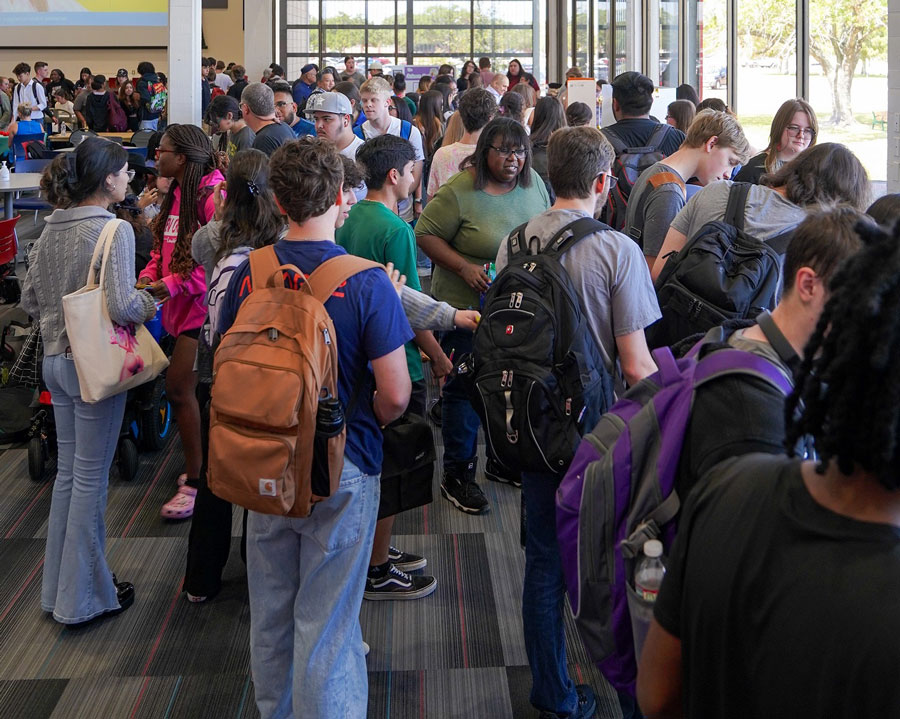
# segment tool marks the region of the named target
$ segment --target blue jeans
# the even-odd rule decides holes
[[[555,712],[565,716],[577,708],[577,694],[567,669],[563,607],[565,586],[556,531],[556,516],[555,497],[558,481],[551,476],[534,473],[522,473],[522,490],[525,504],[526,520],[525,570],[522,613],[525,644],[533,681],[530,701],[538,710]]]
[[[442,393],[442,425],[441,429],[444,446],[443,462],[445,467],[454,463],[469,461],[477,456],[477,435],[480,421],[470,402],[468,394],[459,378],[454,376],[444,385]],[[445,333],[440,341],[443,351],[455,364],[459,362],[461,355],[472,351],[473,333],[467,330],[454,329]]]
[[[126,394],[122,393],[95,404],[82,402],[74,361],[63,355],[49,355],[43,359],[43,377],[51,393],[58,443],[58,470],[53,490],[48,525],[41,597],[41,606],[63,624],[82,622],[120,606],[105,555],[105,516],[109,470],[114,456],[123,418]]]
[[[368,684],[359,617],[372,545],[380,492],[379,476],[365,475],[345,457],[340,487],[332,497],[315,505],[307,518],[292,518],[249,512],[247,528],[247,568],[251,615],[251,667],[257,705],[262,719],[343,717],[354,719],[366,717]]]

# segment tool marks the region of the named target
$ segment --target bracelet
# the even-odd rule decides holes
[[[422,204],[422,202],[423,202],[421,198],[414,198],[414,204]]]

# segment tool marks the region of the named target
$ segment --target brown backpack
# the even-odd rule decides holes
[[[366,269],[383,267],[376,263],[346,254],[326,260],[296,289],[284,287],[285,270],[304,276],[295,265],[281,265],[272,246],[253,251],[249,254],[252,290],[239,309],[234,323],[223,337],[215,355],[210,416],[208,479],[210,490],[222,499],[256,512],[293,517],[307,517],[313,504],[335,493],[340,480],[346,436],[345,430],[327,440],[327,467],[330,492],[312,493],[312,464],[319,397],[337,396],[338,362],[336,333],[324,303],[348,278]]]

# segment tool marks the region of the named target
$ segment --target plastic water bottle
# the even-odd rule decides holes
[[[5,160],[2,163],[2,167],[0,167],[0,182],[10,182],[10,171]]]
[[[643,644],[653,616],[653,608],[666,571],[663,559],[663,544],[658,540],[649,540],[644,543],[642,556],[637,565],[634,582],[634,594],[629,605],[631,615],[636,657],[639,658]]]

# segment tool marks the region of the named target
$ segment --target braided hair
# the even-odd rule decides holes
[[[191,254],[191,242],[193,234],[200,225],[198,202],[200,183],[204,176],[216,169],[222,169],[223,163],[220,154],[215,152],[208,137],[196,126],[180,124],[169,126],[163,135],[171,141],[176,153],[184,155],[186,160],[181,183],[174,181],[153,224],[154,249],[158,254],[158,270],[162,275],[162,246],[165,227],[174,202],[174,188],[181,186],[178,233],[168,272],[186,278],[196,266]]]
[[[830,286],[831,295],[806,348],[795,390],[786,403],[787,448],[789,452],[804,435],[812,435],[821,461],[816,471],[824,473],[833,459],[843,474],[851,474],[856,464],[875,475],[881,485],[890,490],[900,490],[900,373],[900,224],[891,231],[861,221],[855,227],[865,244],[864,248],[846,261],[835,274]]]

